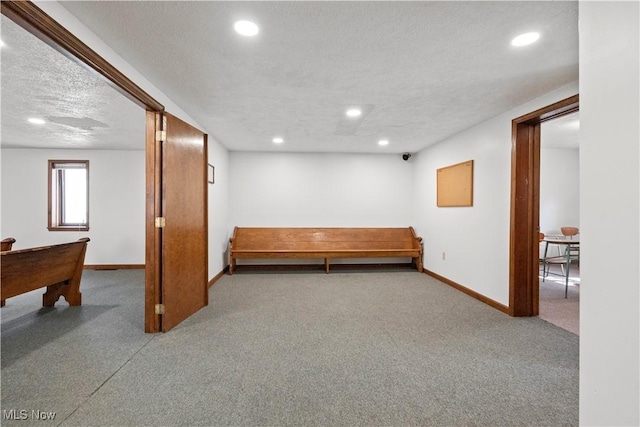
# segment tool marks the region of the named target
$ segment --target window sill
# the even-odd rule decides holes
[[[49,231],[89,231],[89,227],[87,226],[49,226],[47,227]]]

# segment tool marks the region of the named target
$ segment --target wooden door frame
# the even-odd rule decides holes
[[[509,314],[516,317],[537,316],[539,308],[539,203],[540,171],[540,126],[543,122],[579,111],[579,95],[575,95],[512,120],[511,200],[509,290]]]
[[[155,217],[159,215],[159,207],[161,198],[157,162],[159,153],[156,147],[156,133],[159,129],[160,117],[164,111],[164,106],[123,74],[88,46],[30,1],[8,1],[2,0],[0,12],[4,15],[73,61],[107,81],[112,87],[146,110],[146,178],[145,285],[145,332],[160,332],[160,318],[155,312],[155,307],[160,301],[160,271],[161,267],[160,248],[160,233],[155,226]]]

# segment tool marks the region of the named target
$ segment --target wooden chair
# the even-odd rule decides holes
[[[561,232],[565,238],[567,237],[571,240],[575,236],[579,234],[579,228],[575,227],[561,227]],[[567,247],[570,252],[571,259],[579,264],[580,256],[580,249],[579,245],[571,245]]]
[[[16,242],[16,238],[8,237],[10,238],[6,238],[1,241],[0,242],[0,251],[8,251],[12,249],[12,245]]]
[[[566,244],[566,240],[563,245],[564,248],[563,253],[557,256],[548,256],[548,252],[549,242],[545,247],[544,254],[542,258],[543,266],[543,283],[549,274],[554,274],[549,271],[551,265],[559,265],[562,270],[562,274],[565,278],[565,298],[567,298],[568,290],[568,283],[570,267],[571,263],[575,262],[579,263],[579,255],[580,249],[579,244]],[[579,229],[575,227],[561,227],[561,231],[565,239],[568,237],[573,240],[573,236],[579,234]]]
[[[563,236],[568,237],[571,239],[575,236],[579,234],[579,228],[575,227],[561,227],[561,232]]]

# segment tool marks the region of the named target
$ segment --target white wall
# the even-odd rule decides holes
[[[580,6],[580,147],[581,227],[580,388],[580,424],[598,426],[640,426],[640,272],[640,128],[639,124],[640,110],[640,42],[640,6],[638,2],[599,2],[581,1]]]
[[[540,231],[546,234],[560,234],[560,227],[569,226],[579,227],[579,149],[542,148],[540,158]]]
[[[328,154],[231,152],[230,157],[230,210],[231,226],[253,226],[264,227],[275,226],[298,227],[411,227],[412,164],[403,160],[399,154]],[[396,259],[378,260],[358,260],[348,262],[396,262]],[[331,263],[347,262],[344,260],[336,260]],[[270,262],[283,263],[282,259]]]
[[[261,153],[231,152],[230,157],[230,216],[237,226],[279,226],[302,227],[306,226],[331,227],[366,227],[370,226],[389,227],[406,227],[411,225],[412,164],[402,160],[400,155],[390,155],[278,153]]]
[[[228,242],[233,228],[229,225],[229,215],[228,208],[229,192],[228,178],[229,170],[229,152],[222,146],[209,136],[208,147],[208,163],[214,166],[214,184],[208,184],[208,207],[209,217],[208,228],[209,242],[208,253],[209,257],[208,264],[208,270],[209,280],[221,272],[228,263]]]
[[[424,264],[425,268],[505,305],[509,303],[509,276],[510,185],[511,179],[511,142],[512,120],[522,115],[578,93],[577,82],[558,89],[523,105],[477,125],[422,151],[415,156],[413,222],[417,233],[424,238]],[[462,162],[474,159],[474,202],[472,207],[438,208],[436,204],[436,169]]]
[[[15,249],[73,241],[81,237],[90,237],[85,264],[145,264],[145,151],[57,150],[23,149],[2,149],[1,165],[2,191],[2,220],[0,227],[2,237],[16,237]],[[89,232],[49,231],[47,227],[48,159],[70,159],[89,160],[90,204],[89,223]]]

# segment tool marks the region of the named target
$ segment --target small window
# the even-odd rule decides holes
[[[89,160],[49,160],[49,179],[48,230],[53,231],[89,231]]]

